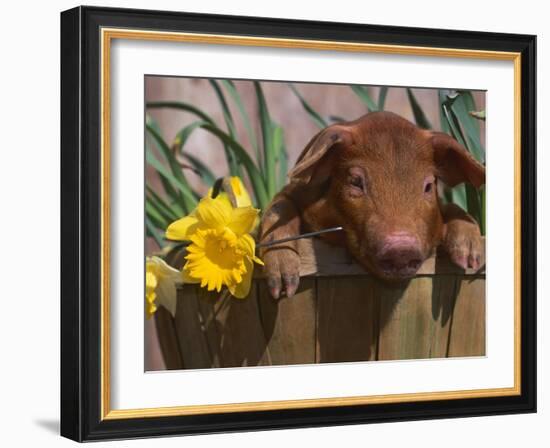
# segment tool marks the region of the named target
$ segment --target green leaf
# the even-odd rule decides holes
[[[209,81],[214,90],[220,104],[222,110],[229,134],[234,139],[237,133],[235,127],[235,126],[231,112],[227,103],[224,95],[221,89],[216,80],[211,79]]]
[[[462,145],[466,147],[466,142],[459,123],[458,119],[451,109],[448,100],[443,105],[444,116],[450,130],[450,134]]]
[[[278,158],[282,147],[283,141],[283,131],[282,127],[277,125],[274,123],[272,123],[273,133],[273,146],[276,159]]]
[[[231,112],[227,103],[224,96],[223,92],[216,81],[217,80],[208,80],[213,88],[220,103],[229,134],[232,138],[236,139],[237,133]],[[233,176],[239,176],[241,175],[238,163],[235,159],[232,153],[226,150],[226,156],[228,161],[230,174]]]
[[[209,187],[213,185],[217,178],[208,167],[208,166],[192,154],[186,152],[182,152],[182,156],[188,161],[193,168],[197,170],[197,174],[201,177],[202,181]]]
[[[273,146],[273,133],[272,120],[270,116],[264,94],[261,85],[258,81],[254,81],[254,85],[258,103],[259,118],[262,132],[264,164],[264,172],[266,183],[267,196],[272,199],[276,192],[276,174],[275,170],[276,164],[275,154]]]
[[[285,186],[287,182],[288,166],[288,155],[287,150],[285,145],[283,144],[280,155],[278,163],[279,163],[279,167],[278,186],[279,191]]]
[[[213,124],[215,123],[213,119],[207,114],[198,108],[190,104],[184,102],[168,101],[158,101],[154,102],[147,102],[146,107],[151,109],[156,108],[169,108],[176,109],[192,113],[200,118]]]
[[[152,221],[157,228],[161,229],[165,229],[170,223],[170,221],[164,218],[158,211],[150,201],[145,201],[145,212],[146,216]]]
[[[293,84],[289,84],[289,86],[300,102],[302,106],[308,114],[314,123],[320,128],[324,128],[328,126],[328,124],[318,112],[314,110],[312,106],[307,102],[298,90]]]
[[[465,184],[460,184],[451,189],[451,202],[461,207],[464,211],[468,211],[468,207],[466,191]]]
[[[159,101],[155,102],[151,102],[147,103],[146,108],[170,108],[184,111],[189,112],[197,116],[202,120],[207,122],[216,127],[216,124],[212,117],[207,114],[198,108],[190,104],[185,102],[169,101]],[[228,150],[224,145],[226,159],[232,175],[239,175],[240,171],[231,158],[231,154]]]
[[[273,125],[274,130],[273,135],[273,145],[275,153],[276,162],[278,165],[278,175],[276,179],[277,186],[275,190],[280,191],[286,182],[287,163],[287,159],[284,144],[284,139],[283,128],[274,124]],[[284,170],[284,173],[281,171]]]
[[[441,122],[442,128],[447,130],[457,141],[468,149],[479,161],[483,163],[484,156],[484,152],[481,147],[479,136],[479,125],[474,118],[469,115],[470,108],[475,108],[473,98],[470,92],[454,92],[441,90],[439,94],[442,118]],[[452,202],[458,205],[466,211],[479,223],[482,234],[485,234],[485,190],[479,191],[469,184],[462,184],[452,189]]]
[[[350,87],[352,90],[365,105],[370,112],[378,111],[378,106],[371,97],[366,88],[360,85],[351,85]]]
[[[160,236],[158,231],[153,224],[148,216],[146,216],[145,220],[145,224],[147,235],[153,238],[158,246],[162,249],[165,243],[164,239]]]
[[[157,134],[162,135],[162,134],[159,123],[151,116],[148,114],[146,114],[146,124],[151,127],[151,128],[157,132]]]
[[[153,206],[159,213],[162,216],[168,221],[172,222],[176,220],[181,217],[178,213],[176,213],[170,205],[166,203],[164,199],[157,194],[150,186],[146,185],[146,201],[150,201]]]
[[[193,209],[197,203],[196,199],[197,195],[193,191],[183,173],[181,167],[176,159],[174,154],[164,140],[151,125],[146,124],[146,128],[152,136],[165,159],[168,163],[173,177],[178,181],[182,195],[182,199],[186,209],[188,212]]]
[[[166,204],[161,202],[153,196],[148,192],[146,195],[146,200],[158,214],[158,216],[162,217],[163,221],[169,223],[174,221],[179,218],[175,214]]]
[[[432,129],[432,125],[426,116],[422,108],[418,102],[413,92],[409,87],[406,90],[416,124],[420,127],[426,129]]]
[[[438,90],[439,103],[440,107],[439,108],[439,112],[440,124],[442,132],[446,133],[450,135],[451,133],[444,109],[444,104],[446,103],[448,90]]]
[[[167,179],[162,176],[159,176],[162,186],[166,195],[169,199],[171,205],[178,214],[182,215],[186,213],[185,206],[183,202],[183,197],[179,190],[173,187],[171,183]],[[153,151],[152,146],[158,147],[155,141],[149,133],[147,132],[145,142],[145,149],[146,153]],[[151,122],[148,121],[153,128],[159,132],[158,127],[155,122],[151,121]]]
[[[470,184],[465,184],[465,187],[467,199],[467,210],[470,215],[481,225],[481,202],[478,190]]]
[[[260,172],[250,156],[242,146],[235,140],[218,128],[209,124],[203,124],[201,127],[221,139],[234,153],[246,170],[254,191],[255,196],[261,209],[264,209],[269,203],[266,187]]]
[[[232,82],[228,80],[221,80],[222,84],[233,100],[238,109],[240,114],[246,131],[250,142],[256,153],[258,164],[260,161],[260,151],[256,135],[252,126],[251,121],[238,92],[236,88]]]
[[[484,162],[484,151],[482,148],[480,140],[480,129],[479,122],[468,113],[476,108],[472,94],[468,91],[459,91],[457,96],[449,99],[450,108],[452,112],[456,117],[465,133],[465,145],[475,158],[482,163]]]
[[[379,111],[383,111],[385,106],[385,103],[388,91],[388,87],[380,87],[379,95],[378,100],[378,109]]]
[[[486,111],[484,110],[480,110],[482,111],[469,111],[469,115],[479,120],[484,121],[486,120]]]
[[[191,135],[193,131],[205,124],[210,124],[208,121],[197,120],[182,128],[176,135],[173,142],[173,149],[175,153],[181,152],[187,141]]]
[[[196,206],[198,202],[195,195],[187,185],[183,183],[175,176],[163,165],[157,160],[152,152],[146,152],[146,159],[147,163],[153,167],[157,172],[161,176],[165,178],[181,191],[183,197],[186,204],[190,204],[186,208],[185,212],[190,213]]]
[[[349,121],[347,120],[341,116],[335,115],[329,115],[329,117],[328,118],[330,123],[328,124],[341,123]]]
[[[236,140],[213,124],[202,121],[197,121],[187,126],[180,131],[176,138],[176,151],[180,151],[191,133],[197,128],[201,128],[217,137],[228,151],[231,151],[236,160],[243,165],[251,181],[254,191],[255,197],[262,207],[267,206],[267,194],[261,173],[256,166],[250,156],[246,151]],[[216,176],[201,162],[191,154],[183,152],[183,156],[189,159],[193,166],[203,173],[208,180],[207,183],[215,182]]]
[[[196,171],[196,174],[200,176],[204,183],[209,186],[213,185],[217,177],[212,172],[205,164],[192,154],[188,152],[183,152],[183,148],[194,130],[198,128],[202,128],[202,125],[211,124],[205,121],[198,120],[182,128],[175,136],[173,148],[175,152],[181,154],[190,164]],[[222,141],[222,145],[226,146]]]

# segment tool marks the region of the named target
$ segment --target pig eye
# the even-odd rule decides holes
[[[424,180],[424,192],[425,194],[429,194],[434,190],[435,184],[435,179],[434,177],[430,177]]]
[[[359,176],[352,176],[350,179],[350,184],[355,187],[360,189],[363,190],[363,181],[361,177]]]
[[[351,167],[348,172],[348,176],[347,180],[349,187],[348,191],[351,197],[360,197],[364,195],[366,190],[365,174],[362,168],[356,167]]]

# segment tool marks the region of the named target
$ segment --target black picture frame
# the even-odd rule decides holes
[[[536,36],[526,35],[291,20],[91,7],[78,7],[61,13],[61,346],[61,435],[79,441],[305,427],[536,412],[536,82]],[[374,43],[426,47],[453,48],[521,53],[521,313],[521,395],[511,396],[279,410],[138,418],[101,419],[101,259],[100,236],[101,229],[100,140],[101,136],[100,31],[102,27],[121,28],[295,39]]]

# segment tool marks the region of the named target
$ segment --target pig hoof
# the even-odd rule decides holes
[[[267,281],[267,286],[271,296],[275,299],[278,299],[285,296],[291,298],[295,293],[299,285],[299,274],[300,260],[299,256],[295,250],[284,248],[277,248],[275,247],[270,249],[263,254],[264,267],[264,271]]]
[[[477,270],[481,267],[481,257],[483,244],[479,228],[476,224],[464,221],[460,221],[448,227],[448,231],[444,242],[444,246],[453,263],[465,270],[469,268]]]

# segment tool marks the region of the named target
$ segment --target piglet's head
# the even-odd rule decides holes
[[[329,126],[314,137],[302,153],[295,167],[289,174],[291,181],[303,185],[306,190],[319,192],[318,203],[323,204],[310,213],[309,220],[343,226],[347,248],[367,270],[384,279],[395,280],[412,277],[441,241],[444,229],[437,189],[439,181],[451,186],[466,182],[478,187],[485,183],[485,168],[470,156],[467,150],[447,134],[421,129],[396,114],[385,112],[369,113],[355,121]]]

